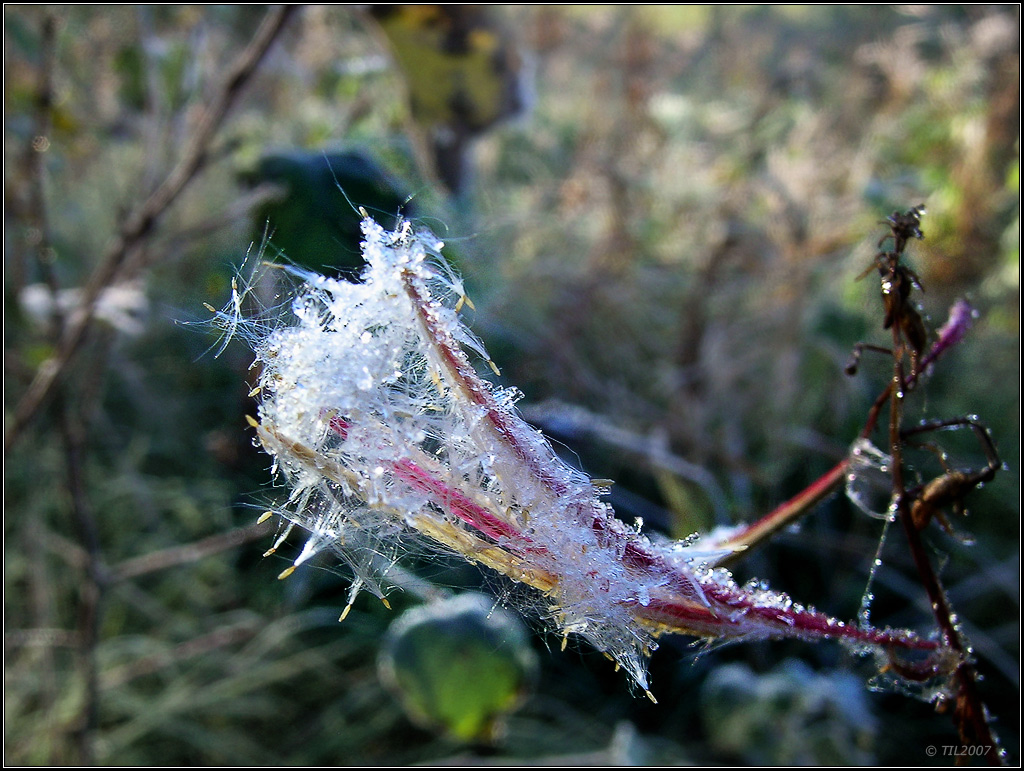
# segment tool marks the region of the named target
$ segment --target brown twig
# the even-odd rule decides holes
[[[86,690],[82,711],[74,732],[81,765],[90,765],[94,759],[93,737],[98,726],[99,708],[98,664],[96,659],[105,577],[98,525],[86,493],[83,464],[84,442],[83,430],[63,394],[58,394],[56,404],[65,453],[65,466],[72,517],[78,536],[87,556],[85,580],[81,582],[78,609],[77,634],[79,642],[77,652]]]
[[[128,216],[120,232],[95,269],[84,289],[81,312],[64,330],[57,353],[39,367],[27,390],[13,411],[5,437],[5,455],[9,453],[25,428],[52,394],[66,371],[68,365],[80,348],[93,321],[97,301],[104,289],[113,284],[122,266],[153,230],[159,220],[206,163],[211,142],[229,110],[252,77],[261,61],[297,7],[288,5],[272,8],[247,47],[234,62],[207,106],[180,159],[159,187]]]
[[[53,76],[56,53],[57,21],[52,12],[46,12],[43,17],[40,40],[40,63],[34,103],[33,130],[25,145],[22,158],[25,183],[24,210],[18,213],[27,225],[25,239],[30,251],[34,251],[39,271],[52,296],[57,297],[58,283],[54,269],[45,191],[45,160],[53,106]],[[28,574],[28,591],[36,627],[49,628],[53,623],[53,610],[48,566],[42,560],[29,558],[38,567]],[[52,710],[57,692],[55,660],[51,646],[43,646],[40,651],[38,661],[41,697],[44,712]],[[9,289],[19,293],[25,281],[25,267],[16,252],[12,254]],[[28,523],[28,548],[35,553],[42,551],[41,522],[34,520]],[[62,323],[61,309],[55,301],[46,325],[47,333],[55,340]],[[50,760],[59,761],[57,755],[51,755]],[[13,208],[18,205],[12,199],[9,205]]]
[[[886,306],[886,326],[892,329],[893,376],[889,386],[872,408],[865,431],[869,432],[887,395],[889,407],[889,445],[891,456],[892,495],[919,577],[928,597],[945,646],[956,653],[959,662],[953,675],[956,690],[953,700],[953,715],[961,741],[966,745],[983,747],[987,763],[1000,766],[1006,761],[988,722],[987,711],[977,690],[977,676],[966,645],[954,619],[954,612],[924,546],[920,530],[913,518],[911,508],[913,500],[905,485],[903,454],[905,435],[902,428],[904,400],[928,357],[920,363],[916,361],[919,347],[913,338],[913,325],[906,323],[907,313],[917,319],[917,311],[909,305],[909,287],[903,285],[901,294],[896,293],[901,284],[893,277],[905,276],[908,270],[899,263],[910,237],[923,237],[916,221],[921,211],[914,209],[902,215],[897,213],[890,217],[894,243],[893,250],[878,255],[882,273],[883,300]],[[937,356],[945,349],[941,339],[932,350]],[[911,358],[912,370],[908,375],[904,369],[904,358]]]
[[[260,623],[257,619],[216,629],[211,632],[181,643],[168,651],[145,656],[105,673],[102,679],[102,688],[107,689],[121,686],[135,679],[161,670],[178,662],[201,655],[207,652],[245,641],[253,637],[259,629]]]
[[[721,543],[722,547],[735,549],[734,557],[723,558],[723,565],[742,555],[742,550],[752,548],[811,511],[815,505],[841,487],[849,470],[849,459],[844,459],[791,499],[780,505],[763,517],[741,528]],[[922,375],[943,355],[962,339],[969,326],[972,312],[969,306],[961,301],[953,305],[947,324],[940,330],[938,339],[912,372],[902,375],[902,392],[906,394],[913,390]],[[892,380],[880,393],[869,410],[864,426],[859,435],[860,439],[866,439],[874,432],[885,405],[890,403],[893,393]],[[879,350],[893,356],[892,350],[875,347],[864,346],[865,349]]]
[[[970,324],[971,310],[964,302],[955,304],[946,325],[940,330],[938,339],[926,355],[920,357],[921,340],[916,339],[918,313],[909,302],[911,272],[899,263],[910,237],[922,237],[918,224],[919,208],[902,215],[894,214],[889,221],[893,228],[894,249],[879,254],[876,260],[882,275],[883,297],[886,308],[886,327],[892,330],[892,349],[884,349],[893,358],[893,377],[870,408],[861,437],[866,438],[873,433],[885,407],[889,407],[889,448],[891,455],[892,499],[908,541],[910,553],[931,606],[945,647],[956,655],[958,662],[951,676],[954,689],[952,712],[960,738],[964,744],[983,748],[986,761],[993,765],[1005,764],[1005,757],[989,723],[987,712],[978,690],[977,675],[966,644],[954,619],[955,614],[924,546],[920,526],[915,522],[912,511],[916,493],[908,491],[905,484],[903,451],[907,433],[902,429],[904,401],[923,373],[945,352],[961,340]],[[735,534],[727,541],[730,546],[748,547],[759,542],[805,513],[823,497],[840,486],[848,470],[848,462],[844,460],[801,493],[766,516]],[[910,356],[911,372],[904,371],[904,359]],[[994,461],[990,458],[989,474],[994,473]]]
[[[110,570],[108,580],[113,583],[131,579],[150,573],[183,564],[194,562],[206,557],[264,537],[271,532],[273,526],[269,521],[243,527],[224,533],[220,533],[195,542],[161,550],[123,561]]]
[[[999,745],[988,722],[986,709],[977,690],[977,676],[966,646],[954,620],[954,612],[926,551],[920,531],[914,522],[911,512],[911,500],[906,491],[903,478],[902,400],[907,390],[903,372],[903,354],[900,331],[894,328],[894,377],[891,392],[889,433],[892,456],[893,499],[897,502],[897,510],[917,571],[930,602],[945,645],[957,653],[960,662],[955,671],[956,694],[954,698],[953,713],[961,740],[964,744],[985,747],[985,759],[992,765],[1002,765],[1004,761]]]

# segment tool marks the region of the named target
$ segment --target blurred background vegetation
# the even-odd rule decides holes
[[[177,161],[268,9],[218,6],[5,7],[5,761],[13,764],[286,765],[509,761],[579,763],[950,763],[923,748],[957,743],[952,723],[921,699],[866,687],[874,666],[830,644],[737,644],[701,653],[685,639],[667,639],[650,663],[657,706],[631,693],[625,678],[591,650],[540,635],[500,634],[514,646],[492,679],[453,664],[488,660],[442,644],[401,656],[416,689],[449,677],[468,684],[500,679],[518,698],[472,698],[445,711],[502,703],[493,717],[411,722],[381,651],[405,651],[387,627],[406,610],[467,590],[510,591],[468,567],[428,559],[397,574],[391,612],[366,594],[339,625],[349,580],[327,561],[276,582],[298,540],[265,559],[275,524],[252,524],[278,490],[246,427],[249,353],[237,342],[218,356],[204,303],[221,306],[251,243],[298,263],[343,274],[359,269],[353,203],[388,219],[401,210],[445,239],[475,301],[472,323],[508,382],[524,390],[523,410],[592,475],[618,480],[611,498],[623,518],[674,536],[751,519],[794,494],[843,456],[889,375],[887,360],[867,358],[855,379],[842,374],[853,342],[885,343],[876,278],[855,280],[870,265],[888,213],[925,203],[924,239],[909,248],[930,327],[938,328],[954,298],[967,297],[980,313],[967,341],[947,356],[910,402],[910,419],[977,414],[991,429],[1008,469],[968,497],[969,520],[954,519],[959,541],[934,528],[928,536],[983,676],[982,691],[1013,759],[1019,753],[1019,6],[642,7],[303,8],[293,13],[198,157],[197,173],[127,248],[49,399],[11,434],[31,381],[61,353],[60,334],[81,319],[82,288]],[[736,568],[837,616],[856,618],[882,527],[837,495]],[[873,584],[872,622],[929,629],[933,622],[900,534],[892,530]],[[463,640],[500,656],[486,615],[451,617]],[[982,451],[966,432],[941,437],[955,466],[981,467]],[[939,473],[932,456],[921,455],[922,479]]]

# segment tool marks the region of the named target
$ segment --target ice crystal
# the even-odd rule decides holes
[[[650,537],[620,522],[589,478],[560,460],[545,438],[521,418],[514,405],[521,395],[516,389],[498,387],[476,373],[470,355],[497,371],[480,341],[462,322],[458,313],[466,302],[463,284],[440,255],[442,244],[429,233],[416,233],[407,221],[390,233],[368,218],[363,221],[365,269],[358,283],[289,270],[302,283],[291,304],[290,319],[274,325],[244,323],[238,291],[221,318],[226,328],[249,333],[259,367],[259,417],[252,421],[260,441],[292,488],[280,514],[310,533],[295,565],[328,548],[349,563],[356,577],[349,603],[364,586],[383,598],[382,570],[408,550],[427,544],[453,552],[534,588],[544,600],[541,613],[561,636],[576,633],[613,658],[646,691],[645,659],[662,633],[684,633],[712,640],[778,637],[841,638],[869,647],[932,650],[936,644],[905,632],[892,632],[843,624],[759,583],[741,587],[717,563],[724,553],[691,540],[676,542]]]

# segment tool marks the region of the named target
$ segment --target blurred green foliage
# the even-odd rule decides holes
[[[445,736],[413,727],[378,677],[375,661],[395,614],[365,595],[338,626],[349,580],[327,562],[275,581],[297,539],[264,559],[274,531],[251,528],[268,499],[280,493],[245,427],[250,357],[240,344],[218,356],[203,304],[222,305],[249,244],[276,230],[265,250],[313,266],[343,264],[336,177],[352,203],[394,212],[410,189],[419,220],[456,248],[476,310],[473,325],[504,374],[547,419],[560,414],[558,437],[593,475],[616,479],[623,511],[669,532],[750,519],[801,489],[844,454],[889,375],[885,358],[866,359],[856,379],[841,373],[855,341],[885,344],[876,279],[855,280],[869,266],[887,214],[923,202],[925,239],[909,249],[929,327],[939,327],[953,298],[966,296],[980,312],[973,329],[910,400],[908,420],[976,413],[991,429],[1008,469],[966,499],[971,517],[953,523],[973,547],[930,531],[946,587],[978,656],[984,694],[1012,757],[1019,757],[1019,11],[1015,6],[506,7],[503,22],[536,70],[532,114],[476,139],[472,188],[454,203],[426,183],[434,175],[416,151],[405,83],[371,19],[356,9],[321,6],[297,14],[218,135],[201,173],[128,263],[57,399],[27,428],[5,463],[5,758],[10,764],[365,765],[476,759]],[[265,9],[222,6],[6,6],[5,11],[5,424],[39,364],[55,349],[53,306],[74,314],[75,295],[27,291],[51,283],[60,291],[81,287],[133,204],[153,190],[179,155],[204,100],[253,33]],[[631,696],[624,678],[591,650],[546,651],[540,639],[538,685],[488,752],[531,762],[798,762],[926,763],[925,745],[957,744],[949,719],[904,695],[863,692],[836,705],[834,683],[866,682],[873,669],[833,646],[780,643],[731,646],[696,657],[685,640],[667,639],[650,663],[657,706]],[[881,526],[836,497],[738,568],[837,616],[856,616]],[[902,540],[893,530],[874,581],[873,622],[928,629],[930,618]],[[442,587],[511,589],[472,570],[425,561],[390,600],[399,614]],[[764,729],[755,710],[731,708],[721,678],[739,672],[747,699],[778,686],[792,739]],[[980,467],[982,449],[960,432],[937,436],[957,467]],[[253,188],[246,175],[276,156],[291,166],[255,181],[287,182],[291,198]],[[346,153],[373,163],[366,176],[319,160]],[[933,455],[922,451],[914,471],[924,480],[940,472]],[[398,194],[382,203],[369,200],[380,178]],[[595,418],[585,429],[564,405]]]
[[[800,661],[786,660],[775,671],[755,672],[745,664],[733,663],[717,668],[706,680],[701,694],[703,719],[711,744],[721,751],[736,754],[744,764],[757,766],[866,765],[872,763],[875,737],[879,729],[861,681],[850,673],[816,674]]]
[[[410,195],[368,155],[355,151],[329,153],[292,150],[266,153],[255,167],[241,176],[251,186],[264,184],[276,186],[275,196],[254,211],[254,220],[257,227],[266,227],[273,250],[289,262],[323,274],[357,276],[363,265],[359,244],[362,239],[360,206],[388,229],[396,228],[399,216],[415,217],[415,208],[407,202]]]
[[[532,685],[537,665],[524,625],[514,614],[495,606],[495,601],[480,594],[462,594],[457,597],[408,610],[392,624],[382,645],[379,662],[382,677],[395,693],[412,719],[430,729],[437,729],[461,741],[488,744],[501,733],[501,719],[517,707]]]

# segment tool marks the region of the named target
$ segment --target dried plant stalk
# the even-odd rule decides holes
[[[246,320],[241,314],[243,290],[219,316],[226,327],[250,337],[260,366],[258,437],[293,490],[281,514],[310,533],[305,547],[284,576],[321,549],[335,550],[357,575],[350,600],[364,586],[383,598],[381,568],[423,542],[456,553],[537,590],[545,598],[540,612],[561,635],[579,634],[622,666],[649,695],[645,659],[664,633],[687,634],[714,641],[789,637],[842,640],[862,652],[919,651],[917,670],[939,675],[954,667],[939,644],[908,631],[868,628],[836,620],[755,582],[740,587],[719,563],[737,550],[694,538],[674,543],[622,524],[590,479],[561,460],[544,437],[522,419],[514,406],[520,392],[496,386],[476,373],[470,354],[498,370],[458,315],[466,300],[463,284],[439,255],[442,244],[431,235],[414,233],[408,222],[389,233],[367,217],[363,222],[366,269],[359,284],[288,269],[303,283],[290,307],[294,320],[280,326]]]

